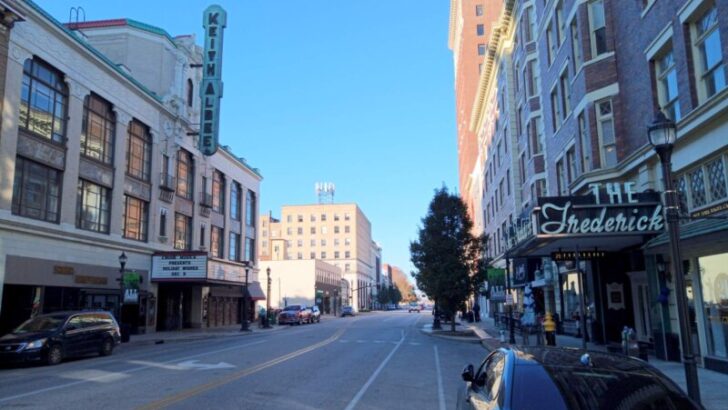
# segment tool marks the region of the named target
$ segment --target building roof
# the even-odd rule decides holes
[[[162,28],[145,23],[133,19],[125,18],[120,18],[118,19],[113,19],[68,23],[63,25],[72,30],[78,30],[100,28],[119,27],[126,26],[131,27],[157,35],[167,38],[175,47],[177,47],[173,37]]]

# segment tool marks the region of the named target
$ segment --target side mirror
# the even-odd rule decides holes
[[[474,368],[472,364],[468,364],[463,370],[461,375],[463,380],[467,382],[472,382],[474,379]]]

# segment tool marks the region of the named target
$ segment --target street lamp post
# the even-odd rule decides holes
[[[266,270],[267,276],[267,284],[266,305],[266,309],[265,328],[270,328],[270,306],[271,284],[271,276],[270,278],[271,270],[269,266]]]
[[[240,331],[250,331],[248,323],[248,285],[250,262],[245,260],[245,280],[242,307],[241,327]]]
[[[516,344],[515,333],[515,324],[513,314],[513,301],[508,304],[508,298],[511,294],[510,267],[510,255],[509,253],[511,240],[515,235],[515,233],[511,225],[503,234],[506,247],[504,254],[506,265],[505,273],[506,277],[506,303],[508,307],[509,344]]]
[[[121,325],[121,313],[124,297],[124,285],[123,280],[124,270],[128,259],[124,251],[118,258],[120,266],[119,286],[120,292],[120,297],[118,305],[118,320]]]
[[[676,128],[675,123],[668,119],[662,112],[658,112],[648,130],[649,141],[657,153],[661,161],[664,190],[665,211],[670,244],[670,256],[674,272],[679,325],[681,334],[681,343],[688,395],[700,404],[700,393],[697,370],[692,346],[687,297],[679,245],[679,208],[676,191],[674,190],[671,173],[671,156],[676,137]]]

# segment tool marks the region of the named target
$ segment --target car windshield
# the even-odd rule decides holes
[[[667,384],[651,373],[642,369],[622,370],[604,370],[596,368],[575,368],[571,366],[548,366],[547,370],[561,394],[569,409],[611,409],[615,408],[636,409],[693,409],[692,405],[686,397],[674,390],[671,384]]]
[[[16,328],[12,333],[21,334],[56,330],[58,328],[65,322],[65,316],[41,316],[39,317],[31,318]]]
[[[301,306],[299,305],[291,305],[284,308],[284,311],[292,311],[301,310]]]

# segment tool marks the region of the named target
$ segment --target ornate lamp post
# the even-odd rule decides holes
[[[266,309],[265,328],[270,328],[270,306],[271,284],[271,276],[270,278],[271,270],[269,266],[266,270],[267,276],[267,284],[266,305]]]
[[[509,252],[511,247],[511,240],[515,235],[513,226],[509,226],[509,228],[503,232],[504,240],[506,245],[506,249],[504,255],[506,262],[505,274],[506,278],[506,303],[508,307],[507,315],[508,313],[509,339],[509,344],[516,344],[515,333],[515,324],[513,314],[513,300],[508,304],[508,297],[511,296],[510,265],[510,256]]]
[[[240,331],[250,331],[248,323],[248,281],[249,277],[250,261],[244,261],[245,269],[245,282],[243,291],[242,312],[241,323],[241,327]]]
[[[119,287],[120,285],[120,297],[118,305],[118,320],[121,325],[121,312],[124,299],[124,285],[123,280],[124,270],[128,259],[124,252],[118,257],[120,268]]]
[[[657,112],[653,121],[648,130],[648,138],[661,160],[664,189],[664,195],[665,209],[670,246],[670,255],[675,281],[678,318],[681,335],[681,343],[688,395],[696,402],[700,403],[700,394],[697,369],[692,346],[687,297],[679,245],[679,205],[676,192],[673,186],[671,164],[671,156],[676,137],[676,125],[661,112]]]

